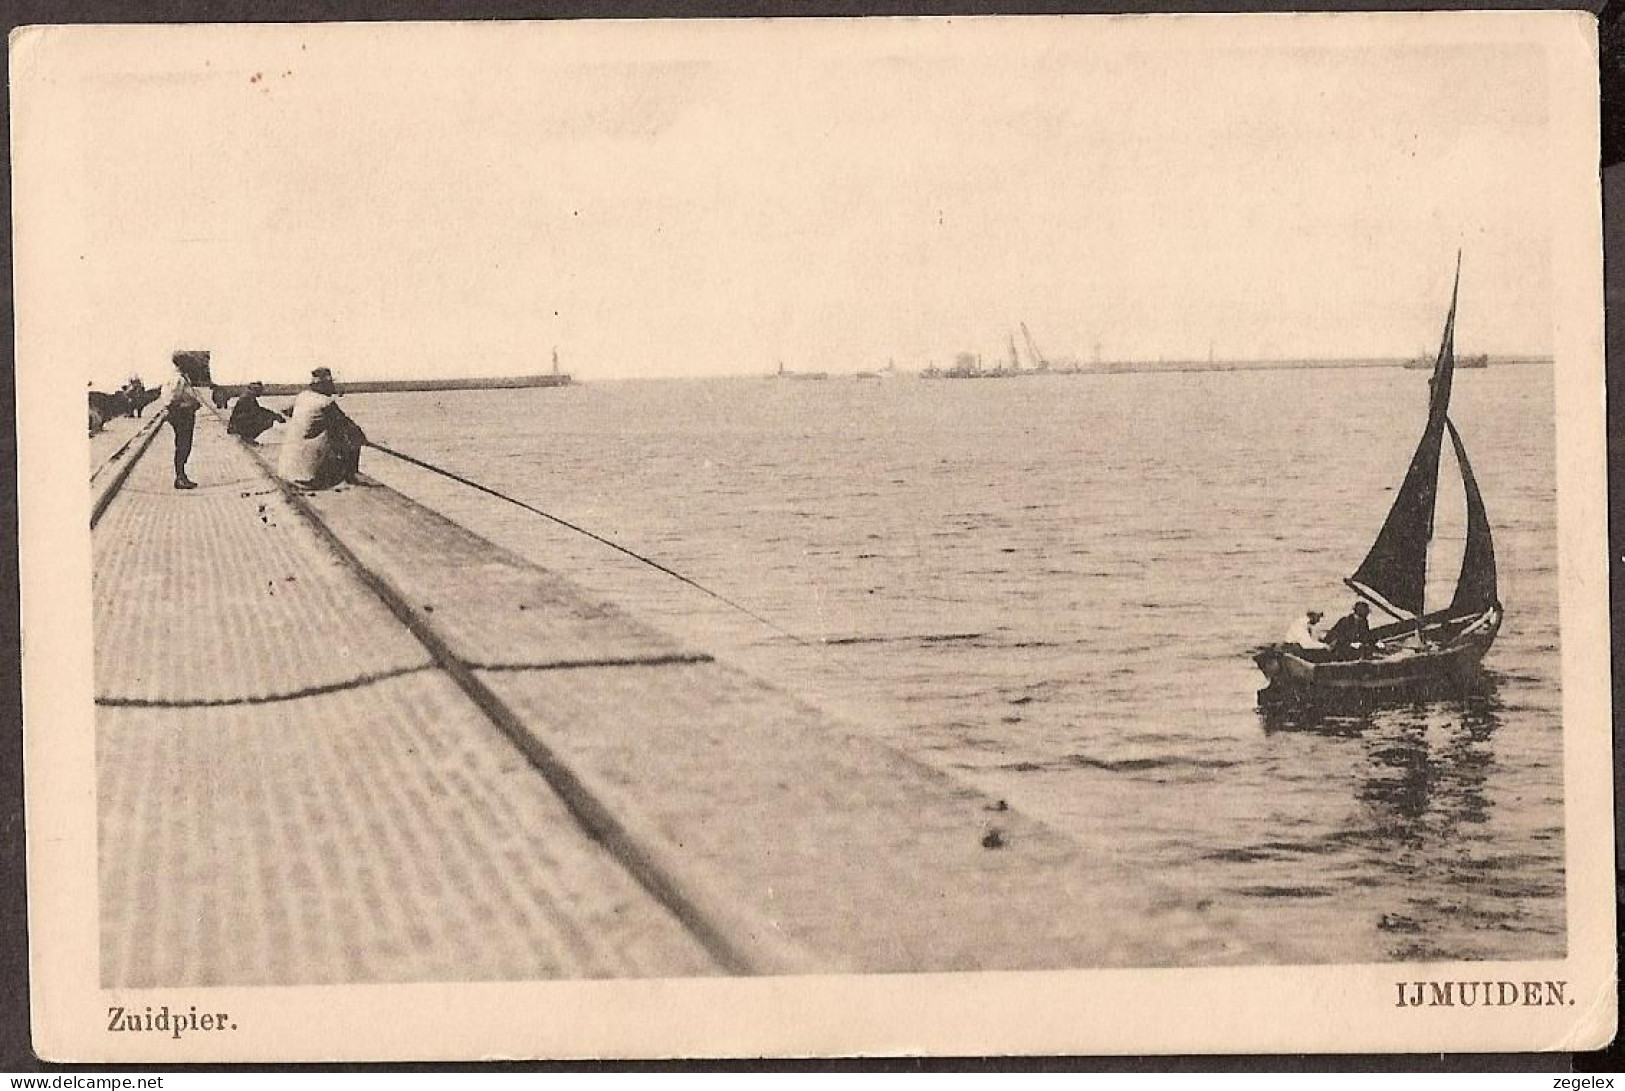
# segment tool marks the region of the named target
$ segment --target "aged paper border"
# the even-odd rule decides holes
[[[59,109],[74,67],[138,35],[146,48],[169,28],[24,29],[12,39],[14,217],[21,592],[34,1043],[51,1060],[173,1063],[211,1061],[1132,1053],[1415,1052],[1587,1049],[1609,1041],[1617,1022],[1603,376],[1602,283],[1595,24],[1589,13],[1500,13],[1134,17],[1204,21],[1217,42],[1266,31],[1272,43],[1313,38],[1335,20],[1339,42],[1422,45],[1461,38],[1539,43],[1549,56],[1554,147],[1570,184],[1555,193],[1553,246],[1569,956],[1561,961],[679,980],[392,985],[101,991],[97,982],[94,721],[91,687],[90,537],[86,525],[81,378],[50,350],[52,323],[74,319],[61,305],[72,271],[75,118]],[[1396,980],[1567,979],[1574,1008],[1398,1009],[1393,1001]],[[228,1037],[108,1034],[106,1005],[176,1001],[231,1013],[240,1028]],[[683,24],[662,24],[654,48],[680,47]],[[432,51],[443,28],[420,23],[406,29]],[[179,28],[225,36],[256,33],[253,27]],[[1048,19],[1023,19],[1023,33],[1043,34]],[[857,35],[861,21],[823,21]]]

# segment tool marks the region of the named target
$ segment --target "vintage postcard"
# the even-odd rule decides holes
[[[35,1047],[46,1059],[121,1061],[1558,1050],[1600,1047],[1616,1028],[1596,34],[1586,13],[25,27],[11,36],[27,808]]]

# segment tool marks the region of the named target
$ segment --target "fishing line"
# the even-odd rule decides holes
[[[804,647],[814,647],[810,642],[783,628],[759,614],[652,559],[637,553],[613,541],[515,498],[450,471],[369,440],[369,446],[398,459],[440,475],[481,492],[508,502],[594,540],[680,581],[740,612]]]

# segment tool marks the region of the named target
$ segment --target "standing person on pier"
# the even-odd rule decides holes
[[[196,414],[202,403],[202,397],[197,390],[194,377],[188,373],[186,367],[193,354],[178,352],[171,358],[175,370],[162,389],[160,402],[166,413],[166,419],[173,431],[175,440],[174,463],[175,474],[174,488],[186,490],[194,489],[198,486],[187,477],[186,466],[192,449]]]
[[[298,395],[291,410],[287,435],[282,445],[278,469],[279,476],[303,488],[324,489],[343,483],[356,483],[361,448],[368,442],[363,430],[338,407],[336,386],[329,368],[314,368],[311,385]]]

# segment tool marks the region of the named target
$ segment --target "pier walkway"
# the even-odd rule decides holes
[[[1048,828],[840,724],[787,694],[660,633],[381,485],[293,495],[267,472],[268,457],[227,437],[218,417],[199,416],[189,492],[173,490],[167,428],[95,475],[94,494],[130,466],[93,529],[102,984],[116,987],[1044,968],[1234,962],[1248,957],[1229,930],[1175,896],[1130,902],[1114,890],[1108,867]]]
[[[318,540],[252,458],[207,413],[199,414],[191,471],[199,490],[173,490],[167,431],[141,460],[94,533],[102,983],[106,986],[272,984],[704,973],[715,967],[703,949],[575,820],[513,746],[500,736],[373,594]]]

